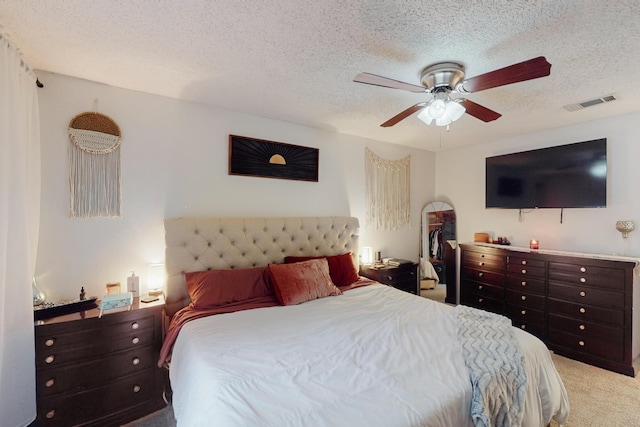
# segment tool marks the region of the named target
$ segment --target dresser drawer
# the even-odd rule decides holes
[[[624,294],[595,288],[586,286],[572,286],[550,281],[548,293],[549,297],[570,301],[582,304],[596,305],[600,307],[619,309],[624,309]]]
[[[512,319],[513,326],[517,328],[530,333],[535,336],[544,341],[546,340],[546,333],[544,325],[537,324],[524,321],[519,321],[516,319]]]
[[[37,390],[40,396],[45,396],[69,390],[78,390],[85,389],[99,385],[127,375],[137,373],[154,367],[157,360],[156,353],[151,345],[112,354],[107,357],[94,359],[83,363],[73,363],[63,366],[39,369],[37,372],[36,381]]]
[[[623,326],[624,322],[624,312],[620,310],[609,309],[595,306],[570,302],[559,300],[552,298],[548,298],[547,302],[547,306],[549,313],[554,313],[571,317],[583,321],[589,321],[603,323],[616,326]]]
[[[621,343],[623,339],[623,329],[619,327],[610,326],[599,323],[588,322],[568,317],[550,314],[548,327],[559,331],[586,338],[593,338],[601,340],[612,340],[613,343]]]
[[[507,290],[507,304],[513,304],[528,308],[536,309],[540,310],[544,310],[546,300],[544,295],[538,295],[512,290]]]
[[[111,414],[123,409],[130,407],[149,399],[153,395],[155,384],[155,374],[153,370],[149,370],[142,373],[120,379],[102,387],[93,389],[83,392],[75,393],[71,396],[63,394],[39,399],[38,404],[39,420],[43,426],[52,427],[67,427],[83,423],[94,419],[97,414]]]
[[[500,286],[504,286],[505,278],[505,274],[500,272],[486,271],[480,270],[466,266],[462,269],[463,278],[475,281],[492,284]]]
[[[544,310],[534,309],[517,305],[509,304],[507,306],[507,313],[508,317],[512,319],[515,325],[516,323],[520,324],[522,323],[537,324],[544,328],[545,320],[545,314]]]
[[[487,254],[487,255],[470,252],[465,252],[463,259],[463,265],[477,268],[481,269],[485,269],[500,271],[504,271],[505,263],[505,257],[496,255]]]
[[[545,268],[543,267],[525,266],[517,264],[508,264],[507,269],[508,274],[518,277],[525,278],[535,278],[539,279],[544,280],[545,276]]]
[[[579,352],[593,356],[604,358],[613,361],[623,361],[623,340],[608,339],[604,340],[591,337],[578,336],[554,329],[548,329],[548,339],[550,344],[559,346],[570,350]]]
[[[623,291],[624,287],[625,272],[621,269],[597,267],[586,265],[549,262],[549,280],[559,281],[569,284],[603,287],[610,289]]]
[[[504,288],[499,286],[495,286],[488,284],[484,283],[467,281],[461,285],[461,294],[474,295],[483,297],[489,297],[502,300],[504,299]]]
[[[461,304],[468,306],[473,307],[500,314],[504,314],[504,301],[484,296],[480,296],[472,294],[465,294],[461,293],[460,300]]]
[[[537,259],[533,259],[516,255],[509,255],[507,259],[508,265],[518,265],[522,267],[530,267],[545,268],[545,261]]]
[[[518,276],[508,275],[507,278],[507,287],[511,289],[525,291],[529,293],[541,294],[544,295],[546,290],[546,287],[544,279],[539,279],[528,277],[522,277]]]
[[[131,347],[136,340],[138,344],[143,344],[153,342],[154,336],[154,317],[150,316],[135,318],[121,322],[113,323],[105,321],[103,325],[100,321],[108,316],[98,319],[89,319],[78,328],[62,332],[46,326],[41,326],[36,329],[35,345],[36,349],[36,364],[43,366],[52,366],[72,360],[76,360],[80,357],[90,357]],[[53,361],[49,357],[53,355]]]

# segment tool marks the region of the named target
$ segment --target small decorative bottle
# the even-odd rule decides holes
[[[37,284],[35,277],[33,277],[32,280],[33,303],[33,306],[37,306],[42,304],[46,302],[46,297],[43,291],[41,290]]]
[[[79,299],[81,300],[85,300],[86,298],[86,294],[84,288],[85,287],[81,287],[81,290],[79,295]]]

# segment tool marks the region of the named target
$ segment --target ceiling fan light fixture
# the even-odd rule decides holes
[[[465,107],[453,100],[451,100],[447,94],[436,94],[436,98],[431,101],[418,115],[418,118],[428,125],[435,121],[436,126],[447,126],[454,121],[458,120],[466,111]]]
[[[429,116],[428,112],[428,108],[423,108],[421,112],[418,114],[417,118],[419,119],[428,125],[432,124],[433,118]]]
[[[449,100],[446,106],[446,113],[451,119],[451,121],[455,121],[462,117],[466,110],[466,108],[459,103],[455,101]]]
[[[445,101],[441,99],[434,99],[427,108],[427,113],[431,118],[435,119],[439,119],[445,113],[446,107]]]

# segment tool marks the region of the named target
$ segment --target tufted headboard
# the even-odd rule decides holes
[[[187,218],[165,219],[165,263],[167,274],[166,312],[169,317],[190,302],[183,273],[216,269],[248,268],[283,262],[285,256],[308,256],[335,255],[352,252],[357,266],[359,222],[356,217],[286,217],[282,218]]]

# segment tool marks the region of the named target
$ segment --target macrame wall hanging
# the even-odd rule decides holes
[[[121,135],[119,126],[108,116],[95,112],[86,112],[76,115],[70,122],[68,132],[71,143],[69,150],[70,214],[72,218],[121,217],[120,166],[120,153]]]
[[[376,229],[394,230],[406,225],[410,225],[410,156],[394,161],[383,159],[377,156],[369,149],[365,147],[366,203],[367,208],[366,215],[367,223],[374,225]]]

